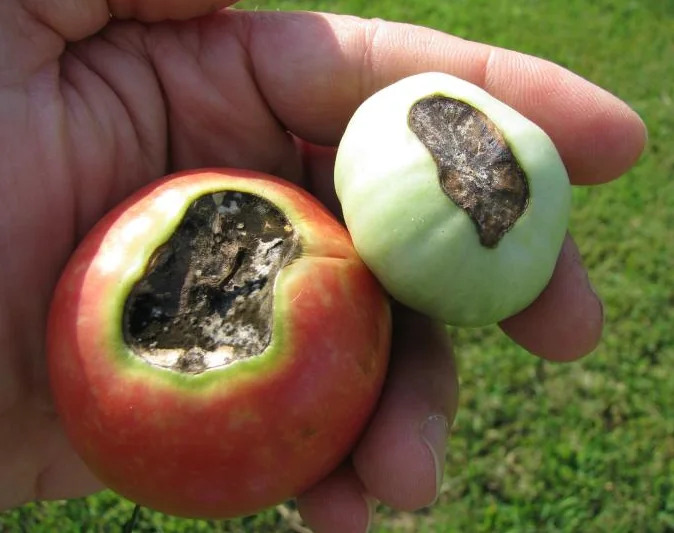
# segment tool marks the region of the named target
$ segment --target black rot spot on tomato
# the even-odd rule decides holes
[[[300,254],[301,248],[297,233],[283,213],[267,200],[253,194],[229,191],[205,194],[192,203],[175,231],[167,241],[155,251],[142,278],[136,283],[127,299],[124,314],[124,339],[135,353],[151,364],[186,373],[198,373],[224,365],[234,360],[253,356],[262,352],[271,341],[274,281],[280,270]]]
[[[529,200],[529,188],[526,176],[502,134],[491,120],[483,113],[462,101],[440,95],[432,95],[417,101],[411,108],[408,115],[408,126],[429,151],[438,168],[438,178],[443,191],[456,205],[467,213],[475,225],[482,245],[489,248],[494,248],[525,211]]]

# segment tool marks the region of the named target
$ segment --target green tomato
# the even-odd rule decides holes
[[[497,322],[524,309],[541,293],[550,279],[566,233],[571,201],[571,190],[566,170],[552,141],[541,128],[476,85],[444,73],[423,73],[399,81],[371,96],[357,110],[348,125],[339,146],[335,168],[335,186],[355,248],[389,293],[402,303],[446,323],[459,326],[480,326]]]

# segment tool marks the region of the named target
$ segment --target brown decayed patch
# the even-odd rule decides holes
[[[135,285],[127,299],[124,314],[124,339],[135,353],[151,364],[186,373],[198,373],[261,353],[271,341],[274,282],[280,270],[301,254],[301,248],[298,235],[285,215],[270,202],[256,195],[232,191],[222,191],[201,196],[190,206],[176,230],[167,241],[155,251],[148,264],[145,274]]]
[[[438,177],[443,191],[459,207],[467,213],[475,225],[482,245],[493,249],[524,212],[529,202],[529,190],[527,178],[502,134],[485,114],[464,102],[441,95],[433,95],[417,101],[411,108],[408,117],[409,127],[430,152],[438,168]]]

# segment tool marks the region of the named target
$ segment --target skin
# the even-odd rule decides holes
[[[480,85],[542,126],[558,147],[574,185],[592,185],[612,181],[631,167],[642,152],[646,137],[643,122],[625,104],[598,87],[549,62],[413,26],[316,14],[226,12],[197,20],[149,23],[109,21],[108,11],[149,21],[192,17],[212,10],[212,1],[185,1],[9,0],[0,3],[0,181],[0,302],[0,507],[7,508],[32,500],[83,496],[101,488],[76,457],[64,438],[47,386],[44,340],[47,307],[60,271],[78,241],[103,213],[144,183],[175,170],[211,166],[243,167],[278,175],[307,187],[332,209],[337,210],[331,179],[334,149],[351,114],[367,96],[405,75],[428,70],[446,71]],[[397,309],[391,367],[378,410],[348,463],[298,499],[304,520],[317,532],[365,531],[369,515],[368,501],[373,498],[399,509],[414,509],[430,504],[436,496],[436,466],[441,468],[445,433],[442,415],[450,422],[457,407],[457,380],[450,347],[435,325],[412,313]],[[558,361],[570,361],[591,352],[601,337],[602,305],[589,283],[575,244],[568,238],[549,287],[533,305],[501,324],[504,332],[535,355]],[[427,419],[434,422],[425,426],[431,447],[420,436]]]

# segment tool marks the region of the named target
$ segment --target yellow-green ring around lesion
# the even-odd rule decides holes
[[[153,227],[149,235],[140,235],[128,245],[134,249],[134,261],[117,280],[112,280],[97,297],[106,300],[107,305],[101,306],[101,319],[105,329],[104,333],[111,356],[125,372],[145,382],[156,381],[171,387],[203,392],[233,381],[241,382],[271,371],[282,363],[293,334],[284,325],[288,302],[291,298],[284,294],[284,288],[294,275],[302,273],[296,269],[297,259],[281,269],[274,282],[272,332],[270,343],[260,354],[197,374],[190,374],[154,366],[133,352],[125,340],[123,322],[126,301],[136,283],[145,275],[147,263],[156,249],[167,241],[180,223],[191,203],[199,197],[226,189],[226,181],[206,187],[194,187],[187,196],[182,195],[181,208],[176,210],[160,224],[161,230]],[[297,233],[302,247],[304,239],[301,229],[302,223],[296,224],[296,220],[301,218],[288,202],[278,202],[276,198],[263,197],[286,215]],[[259,184],[248,187],[238,181],[235,191],[252,193],[262,197]],[[121,220],[111,230],[118,235],[121,227],[126,221]]]

